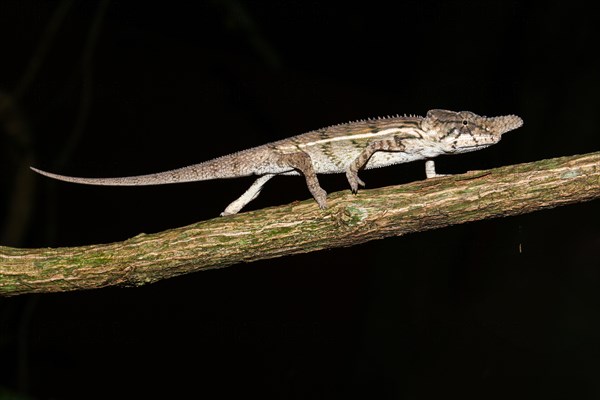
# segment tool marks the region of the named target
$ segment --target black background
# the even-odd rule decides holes
[[[600,95],[598,11],[584,2],[458,1],[347,2],[218,0],[189,2],[93,1],[66,1],[1,0],[0,5],[0,93],[15,101],[27,123],[28,137],[14,137],[6,119],[0,122],[0,227],[4,245],[23,247],[71,246],[111,242],[213,218],[250,185],[253,178],[140,188],[113,188],[71,185],[34,176],[33,204],[18,230],[11,223],[19,168],[27,157],[42,169],[79,176],[124,176],[175,168],[336,123],[378,115],[423,113],[432,108],[468,110],[484,115],[519,114],[525,121],[524,127],[506,135],[500,144],[479,152],[438,159],[438,172],[455,173],[599,150]],[[43,398],[117,398],[129,396],[261,396],[275,398],[321,398],[354,397],[414,399],[454,396],[485,398],[598,398],[600,394],[600,240],[598,201],[510,218],[491,220],[368,243],[358,246],[252,263],[188,275],[133,289],[118,288],[0,299],[0,396]],[[298,177],[275,177],[248,210],[310,198],[303,180]],[[369,188],[424,179],[422,162],[363,172]],[[326,191],[349,190],[343,175],[321,177]],[[50,43],[47,28],[59,6],[67,10]],[[34,56],[44,54],[29,84],[22,84]]]

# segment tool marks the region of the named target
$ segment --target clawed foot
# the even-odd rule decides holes
[[[326,209],[327,207],[327,199],[326,201],[327,196],[327,192],[323,189],[319,187],[319,188],[312,191],[313,196],[321,209]]]
[[[358,177],[357,171],[347,170],[346,172],[346,176],[351,188],[352,191],[355,195],[358,191],[359,186],[364,187],[365,183]]]

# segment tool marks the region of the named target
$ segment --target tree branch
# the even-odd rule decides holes
[[[137,286],[196,271],[225,267],[238,263],[338,247],[350,246],[373,240],[478,220],[522,214],[567,204],[589,201],[600,197],[600,152],[557,158],[411,183],[403,185],[362,191],[356,196],[343,191],[328,196],[329,208],[323,212],[311,200],[214,219],[188,226],[148,235],[142,234],[122,242],[70,248],[45,249],[23,249],[0,247],[0,295],[8,296],[27,293],[67,291],[98,288],[116,285]]]

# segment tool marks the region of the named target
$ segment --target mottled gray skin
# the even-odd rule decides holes
[[[426,117],[410,116],[370,119],[331,126],[182,168],[158,173],[127,177],[105,178],[87,178],[59,175],[32,168],[36,172],[55,179],[82,184],[120,186],[133,186],[165,184],[260,175],[253,185],[239,198],[230,204],[221,215],[235,214],[259,194],[264,184],[275,175],[304,175],[309,190],[321,208],[326,208],[326,193],[319,185],[317,173],[345,173],[352,190],[355,194],[364,183],[358,176],[358,170],[383,167],[418,160],[426,160],[426,176],[430,178],[437,176],[434,163],[431,159],[439,155],[463,153],[478,150],[498,143],[504,133],[518,128],[524,123],[520,117],[511,115],[488,118],[467,111],[457,112],[436,109],[428,112]]]

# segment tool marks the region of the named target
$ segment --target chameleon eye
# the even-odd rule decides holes
[[[462,123],[465,127],[466,126],[468,125],[468,121],[467,120],[463,120]]]

